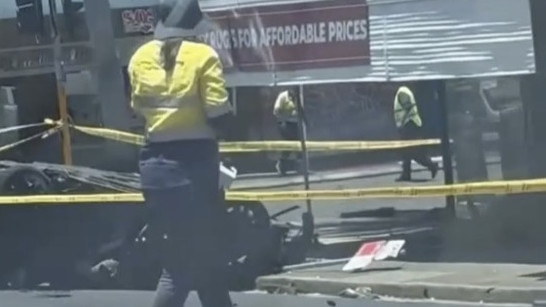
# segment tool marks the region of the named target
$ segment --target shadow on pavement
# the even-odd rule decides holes
[[[546,200],[544,196],[528,194],[529,195],[515,195],[498,197],[492,201],[479,217],[471,219],[462,219],[446,220],[438,225],[435,237],[441,241],[434,248],[426,242],[420,242],[417,248],[410,245],[407,255],[412,261],[422,261],[453,262],[500,263],[529,264],[544,264],[546,257],[546,224],[544,220],[546,213]]]
[[[393,208],[385,208],[341,213],[339,222],[322,225],[318,223],[319,243],[309,256],[333,259],[351,257],[363,242],[377,240],[406,239],[406,253],[398,260],[417,262],[460,262],[534,264],[543,264],[546,259],[546,224],[543,219],[546,215],[546,200],[543,196],[533,195],[515,195],[495,198],[481,216],[472,219],[450,218],[442,208],[427,210],[397,210]],[[530,216],[528,212],[540,212],[541,214]]]
[[[316,230],[318,237],[318,243],[310,252],[310,257],[333,259],[347,258],[353,255],[363,242],[382,240],[405,239],[407,248],[411,250],[408,256],[417,259],[429,260],[432,255],[428,250],[436,250],[441,242],[441,229],[447,218],[442,207],[428,210],[400,210],[390,207],[371,210],[363,210],[341,213],[340,218],[332,221],[326,221],[320,220],[316,222]]]

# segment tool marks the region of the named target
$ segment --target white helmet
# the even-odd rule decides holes
[[[157,16],[158,20],[154,34],[154,38],[161,40],[178,37],[188,37],[197,36],[205,33],[208,28],[208,23],[199,5],[198,0],[160,0],[159,3]]]

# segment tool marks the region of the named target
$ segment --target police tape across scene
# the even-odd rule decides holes
[[[264,191],[260,192],[238,191],[227,191],[226,200],[237,201],[289,201],[310,199],[314,200],[353,199],[392,198],[433,197],[468,195],[500,194],[517,194],[546,192],[546,178],[541,179],[504,181],[495,181],[445,185],[410,187],[389,187],[341,190],[282,191],[276,192]],[[60,205],[68,205],[80,203],[91,203],[103,205],[110,203],[142,203],[143,199],[141,193],[118,193],[116,194],[90,194],[68,195],[44,195],[22,196],[0,196],[0,205],[38,204],[49,205],[55,204]]]
[[[45,139],[59,132],[60,128],[59,126],[55,126],[42,132],[37,133],[23,139],[21,139],[17,141],[6,145],[0,146],[0,153],[7,151],[26,143],[39,139]],[[0,134],[9,132],[8,129],[2,129],[0,130]],[[33,125],[25,125],[23,126],[16,126],[20,128],[20,127],[24,127],[22,129],[25,129],[32,126]],[[15,127],[9,127],[12,128],[17,128]],[[11,130],[14,131],[16,130]]]
[[[424,139],[420,140],[392,141],[306,141],[307,151],[356,151],[363,150],[367,151],[376,150],[397,149],[411,147],[437,145],[442,142],[438,139]],[[244,142],[222,142],[220,145],[220,151],[225,153],[248,152],[271,151],[302,151],[300,141],[246,141]],[[136,145],[142,145],[144,142],[144,137],[140,135],[112,129],[71,125],[72,128],[83,133],[94,136]],[[57,123],[51,120],[45,120],[52,124]]]

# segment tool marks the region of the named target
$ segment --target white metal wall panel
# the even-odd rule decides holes
[[[277,83],[282,84],[354,81],[400,81],[405,80],[497,76],[535,73],[535,65],[530,14],[528,1],[516,0],[434,0],[379,1],[370,1],[370,30],[372,62],[370,66],[355,67],[339,69],[314,70],[291,72],[279,72]]]
[[[405,80],[497,76],[535,73],[535,66],[529,3],[523,0],[369,0],[370,12],[371,65],[368,66],[276,72],[272,78],[272,83],[281,85],[359,81],[367,82],[382,81],[401,81]],[[242,7],[301,2],[309,2],[309,0],[283,1],[261,0],[201,0],[202,7],[207,10],[226,10],[234,6]],[[229,76],[231,85],[249,85],[269,79],[266,73],[255,74],[250,78],[244,73],[234,73]]]

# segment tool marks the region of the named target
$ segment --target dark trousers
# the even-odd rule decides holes
[[[226,211],[223,202],[219,201],[219,155],[218,144],[212,140],[189,140],[183,141],[147,144],[141,150],[139,166],[150,234],[150,239],[156,250],[163,269],[157,288],[154,307],[167,307],[182,306],[191,290],[196,290],[204,307],[232,307],[227,282],[227,259],[223,257],[225,250],[222,245],[221,233],[224,233]]]
[[[300,136],[298,123],[294,122],[284,122],[280,121],[279,123],[278,121],[278,129],[280,134],[283,139],[283,140],[290,141],[298,141],[300,140]],[[284,151],[282,152],[281,153],[281,159],[285,160],[289,158],[291,153],[290,151]],[[296,153],[296,154],[298,158],[302,155],[301,154],[300,152]]]
[[[426,148],[421,146],[416,147],[403,148],[401,151],[402,157],[402,177],[411,177],[411,164],[412,160],[426,167],[430,170],[434,170],[437,166],[431,159]],[[410,121],[409,123],[399,129],[399,133],[402,140],[412,140],[421,139],[424,137],[421,131],[421,128],[416,125]]]

